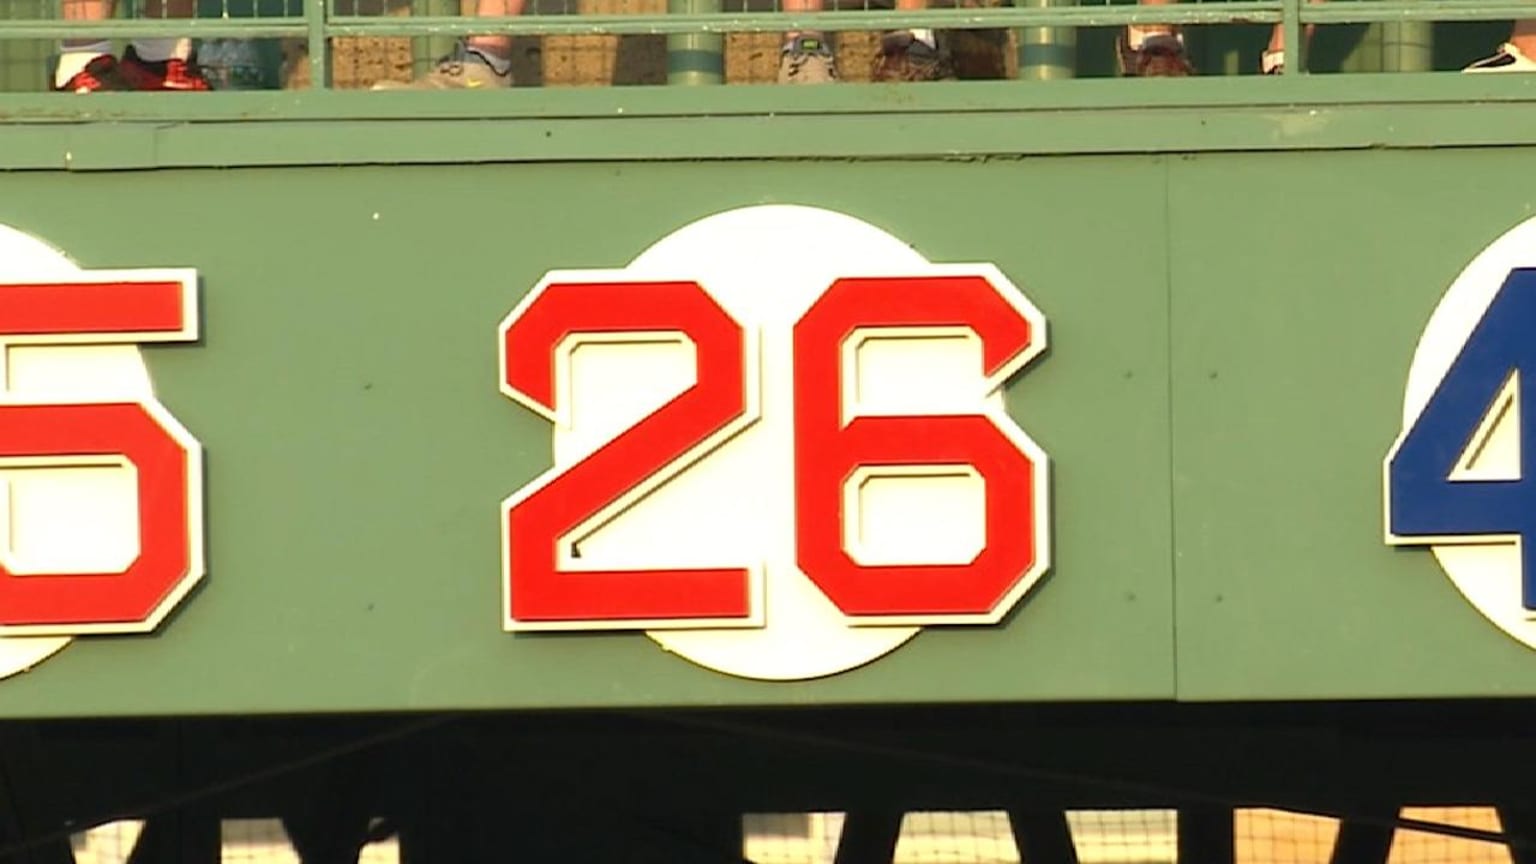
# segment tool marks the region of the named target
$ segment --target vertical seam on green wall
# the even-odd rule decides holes
[[[1169,529],[1170,599],[1171,676],[1174,702],[1181,701],[1179,633],[1180,606],[1179,599],[1178,524],[1176,478],[1176,428],[1174,320],[1173,249],[1172,166],[1176,157],[1172,154],[1161,154],[1164,176],[1163,251],[1164,255],[1165,325],[1166,340],[1165,345],[1165,396],[1167,408],[1167,476]]]

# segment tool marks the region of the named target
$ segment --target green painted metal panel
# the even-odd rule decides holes
[[[1409,361],[1429,314],[1460,269],[1497,236],[1533,213],[1530,192],[1511,180],[1531,168],[1532,150],[1288,154],[1256,161],[1216,154],[1185,157],[1172,162],[1169,200],[1173,298],[1174,493],[1177,543],[1179,694],[1186,699],[1396,698],[1528,695],[1536,691],[1536,657],[1485,620],[1463,600],[1424,548],[1391,549],[1383,543],[1382,461],[1398,432]]]
[[[478,93],[236,93],[191,97],[175,94],[94,94],[87,112],[69,100],[40,95],[10,97],[0,132],[0,169],[102,170],[272,165],[439,164],[576,161],[1019,157],[1057,154],[1411,148],[1536,144],[1536,76],[1404,74],[1370,77],[1367,89],[1348,76],[1137,81],[1075,80],[1020,87],[1011,82],[975,82],[946,88],[849,85],[794,91],[776,87],[648,87]]]
[[[88,101],[43,94],[7,94],[0,131],[35,124],[64,125],[152,120],[167,128],[210,125],[236,139],[262,121],[298,121],[553,120],[661,118],[689,121],[693,135],[678,135],[671,150],[629,152],[632,158],[696,158],[715,118],[750,116],[813,116],[826,121],[842,117],[997,114],[1016,112],[1068,112],[1096,117],[1095,123],[1123,129],[1118,141],[1097,141],[1085,135],[1051,142],[1055,153],[1206,149],[1363,146],[1362,142],[1337,134],[1334,125],[1372,123],[1374,136],[1388,135],[1396,124],[1379,121],[1381,111],[1390,111],[1398,122],[1419,122],[1418,111],[1468,103],[1480,111],[1536,99],[1536,77],[1520,75],[1403,74],[1395,75],[1160,79],[1134,80],[1063,80],[1026,85],[1002,81],[953,82],[931,86],[841,83],[834,87],[787,88],[769,84],[715,88],[640,86],[620,88],[517,88],[495,92],[228,92],[196,95],[164,93],[97,93]],[[1234,117],[1260,115],[1289,132],[1282,137],[1273,130],[1256,141],[1208,141],[1186,115],[1166,108],[1200,112],[1209,124],[1227,123]],[[1381,144],[1517,143],[1494,135],[1529,133],[1533,125],[1513,126],[1497,115],[1477,115],[1496,129],[1479,139],[1452,125],[1442,129],[1443,141],[1408,142],[1384,139]],[[942,157],[943,123],[908,124],[912,153]],[[820,142],[830,156],[845,151],[837,142]],[[219,21],[209,31],[240,35]],[[454,141],[440,142],[450,162]],[[806,145],[783,153],[815,153]]]
[[[1380,463],[1397,432],[1410,355],[1433,306],[1462,266],[1536,207],[1521,185],[1536,146],[1527,76],[1400,76],[1372,78],[1376,98],[1337,76],[1258,81],[1138,82],[1139,98],[1112,82],[1058,82],[1039,88],[820,88],[797,103],[772,88],[636,88],[620,104],[611,93],[533,94],[528,100],[313,98],[212,101],[206,120],[173,99],[95,103],[110,122],[73,122],[39,100],[24,121],[1,125],[0,172],[0,220],[59,245],[87,267],[195,266],[203,276],[204,341],[145,350],[164,401],[208,447],[209,579],[155,637],[85,637],[32,672],[0,683],[0,716],[402,709],[1148,699],[1235,700],[1475,697],[1536,694],[1536,659],[1466,605],[1426,551],[1383,544]],[[998,627],[931,629],[897,652],[857,670],[804,684],[766,684],[728,678],[668,656],[641,635],[506,635],[499,626],[498,502],[549,464],[548,426],[497,394],[495,326],[548,268],[619,266],[672,230],[709,214],[757,203],[801,203],[846,212],[891,232],[934,261],[992,261],[1025,289],[1051,322],[1051,350],[1008,389],[1008,409],[1054,458],[1054,573]],[[165,230],[125,230],[126,207],[143,200],[189,217]],[[701,121],[688,112],[721,102],[705,91],[736,90],[733,109]]]
[[[0,43],[0,91],[42,91],[47,89],[46,73],[54,45],[40,40],[19,40]],[[47,18],[56,16],[58,7],[56,0],[4,0],[0,5],[0,19],[25,18]]]
[[[144,348],[162,400],[206,445],[209,576],[154,637],[84,637],[32,671],[0,683],[0,716],[469,708],[1039,700],[1166,699],[1174,697],[1166,242],[1160,223],[1166,156],[994,161],[631,163],[0,174],[0,220],[45,238],[88,266],[194,265],[203,277],[204,338],[198,345]],[[714,212],[762,202],[796,202],[840,210],[882,227],[935,261],[994,261],[1049,317],[1053,348],[1008,389],[1008,409],[1054,458],[1054,572],[998,627],[931,628],[883,660],[827,679],[785,685],[737,680],[690,665],[635,634],[505,634],[500,625],[498,502],[550,464],[549,426],[497,393],[496,325],[547,268],[620,266],[667,232]],[[186,219],[124,231],[124,213],[143,200]],[[1083,189],[1114,189],[1118,197],[1154,208],[1111,206]]]

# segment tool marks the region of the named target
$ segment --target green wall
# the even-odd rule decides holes
[[[217,102],[287,120],[188,119],[177,100],[102,101],[119,121],[0,124],[0,220],[64,249],[84,267],[196,266],[202,278],[203,341],[145,349],[161,398],[207,447],[209,578],[155,636],[85,637],[32,671],[0,683],[0,716],[672,705],[750,705],[1021,701],[1432,698],[1536,694],[1536,657],[1477,616],[1422,549],[1392,550],[1382,543],[1380,461],[1396,434],[1408,362],[1422,326],[1451,279],[1483,247],[1536,209],[1526,177],[1536,163],[1536,130],[1524,82],[1395,76],[1403,89],[1376,103],[1325,83],[1276,82],[1263,103],[1214,81],[1146,89],[1160,110],[1109,105],[1112,82],[1066,83],[1056,104],[1013,102],[1018,88],[942,93],[849,87],[792,105],[771,88],[745,88],[733,115],[675,120],[677,93],[640,93],[623,119],[595,107],[610,94],[573,95],[581,112],[453,98],[430,103],[440,115],[366,116],[385,101]],[[639,634],[511,635],[500,630],[498,502],[549,465],[548,426],[497,393],[496,325],[547,269],[621,266],[660,237],[710,213],[761,203],[797,203],[839,210],[887,230],[935,262],[992,261],[1027,291],[1051,322],[1051,350],[1008,389],[1008,409],[1054,459],[1054,570],[1000,626],[930,629],[885,659],[823,680],[782,685],[732,679],[669,656]]]

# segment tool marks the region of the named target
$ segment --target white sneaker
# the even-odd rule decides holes
[[[412,82],[381,81],[374,84],[371,90],[442,90],[465,89],[493,89],[509,87],[513,84],[510,68],[507,72],[498,72],[484,53],[469,47],[461,41],[450,55],[440,59],[433,70]]]
[[[1528,57],[1512,44],[1504,43],[1495,55],[1475,62],[1461,70],[1466,73],[1519,72],[1536,72],[1536,61]]]
[[[781,50],[777,79],[779,84],[810,84],[834,82],[839,79],[834,52],[827,40],[819,35],[799,35],[785,42]]]

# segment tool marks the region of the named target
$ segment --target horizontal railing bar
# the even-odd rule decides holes
[[[1127,115],[1150,123],[1163,113],[1197,119],[1204,111],[1253,112],[1271,121],[1283,138],[1313,127],[1294,123],[1295,116],[1306,116],[1326,128],[1339,111],[1367,108],[1387,113],[1397,107],[1433,112],[1445,107],[1507,106],[1511,133],[1536,143],[1536,76],[1421,73],[1295,76],[1215,76],[1149,81],[1133,88],[1114,78],[1062,80],[1047,86],[1023,86],[1012,80],[962,81],[935,88],[856,83],[824,88],[786,88],[769,84],[713,88],[653,86],[570,88],[515,88],[505,91],[257,91],[212,93],[201,99],[173,93],[100,93],[83,100],[46,93],[0,93],[6,123],[226,123],[256,120],[389,123],[457,120],[539,124],[596,118],[754,117],[768,125],[790,116],[968,115],[1001,113],[1031,119],[1084,113],[1104,117],[1108,127]],[[1419,126],[1414,134],[1428,137],[1435,129]],[[0,143],[0,166],[6,155]]]
[[[221,18],[195,19],[140,19],[85,22],[68,22],[56,20],[0,20],[0,39],[54,39],[151,37],[158,35],[181,35],[197,37],[254,38],[273,38],[301,36],[305,33],[304,19],[298,17],[286,18]]]
[[[1371,2],[1349,2],[1310,4],[1302,6],[1300,17],[1303,23],[1331,24],[1406,21],[1443,21],[1447,22],[1509,20],[1532,17],[1532,8],[1528,0],[1481,0],[1475,3],[1468,0],[1371,0]]]
[[[327,30],[338,36],[465,35],[479,33],[513,33],[529,35],[603,34],[620,35],[637,34],[763,32],[803,29],[835,31],[921,27],[951,29],[1041,27],[1108,27],[1139,24],[1215,25],[1233,23],[1273,24],[1283,20],[1280,2],[1237,2],[1097,7],[958,8],[909,11],[881,10],[822,12],[765,12],[745,13],[488,17],[484,18],[336,16]],[[1302,23],[1333,24],[1409,21],[1483,21],[1510,20],[1532,15],[1529,0],[1501,0],[1477,3],[1424,0],[1387,0],[1383,2],[1352,2],[1303,5],[1300,15]]]
[[[1229,23],[1273,24],[1283,19],[1279,0],[1244,0],[1230,3],[1181,3],[1164,6],[1136,5],[976,9],[882,10],[619,15],[531,15],[512,17],[462,17],[336,16],[325,24],[326,36],[460,36],[473,34],[568,35],[653,35],[684,33],[773,32],[800,29],[843,31],[921,27],[951,29],[1045,27],[1108,27],[1137,24],[1219,25]],[[0,39],[130,38],[155,35],[186,35],[196,37],[257,38],[301,37],[307,33],[304,17],[291,17],[116,20],[91,22],[40,19],[0,21]],[[1515,19],[1532,14],[1529,0],[1373,0],[1302,5],[1300,19],[1307,24],[1345,24],[1403,21],[1486,21]]]
[[[1279,2],[1237,2],[1220,4],[1191,4],[1186,7],[1120,7],[1116,9],[1085,7],[1056,7],[983,9],[967,8],[914,11],[767,12],[745,13],[489,17],[481,18],[336,16],[327,31],[336,36],[395,36],[418,35],[457,36],[486,33],[510,33],[528,35],[606,34],[619,35],[694,33],[771,32],[804,29],[840,31],[917,27],[951,29],[1051,26],[1116,26],[1133,23],[1216,24],[1236,21],[1246,23],[1275,23],[1281,19]]]

